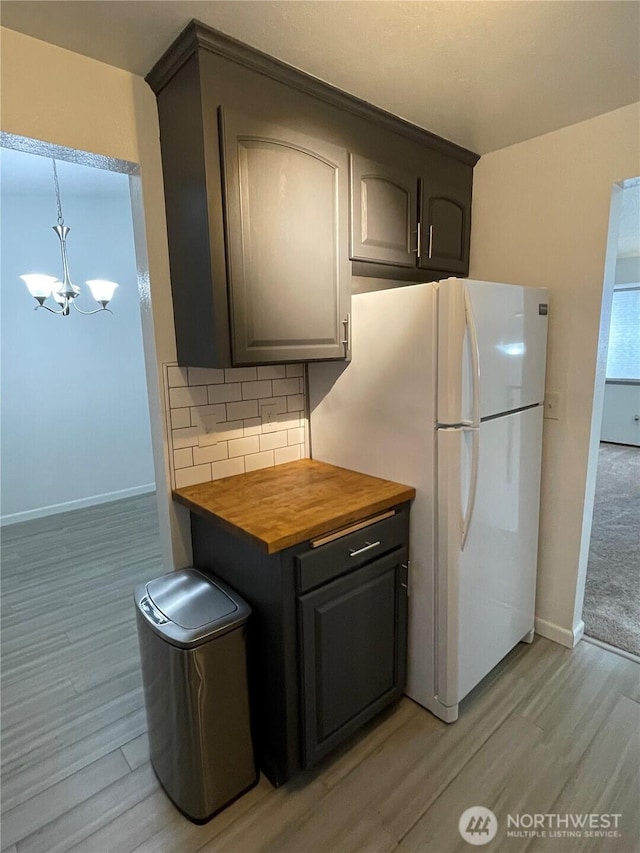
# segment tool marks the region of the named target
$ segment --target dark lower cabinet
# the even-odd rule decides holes
[[[310,767],[403,693],[406,675],[407,621],[407,562],[409,527],[409,503],[405,503],[343,533],[331,534],[325,541],[304,543],[270,555],[251,542],[235,535],[211,518],[191,513],[194,566],[223,580],[242,595],[253,610],[249,625],[249,675],[255,748],[259,766],[275,787],[284,783],[303,767]]]
[[[304,723],[303,766],[310,767],[347,736],[402,694],[405,682],[407,598],[406,593],[406,551],[402,548],[315,590],[299,597],[299,626],[301,646],[302,697]]]

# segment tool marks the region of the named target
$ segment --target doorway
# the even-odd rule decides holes
[[[640,658],[640,179],[632,179],[615,188],[609,233],[615,233],[615,264],[611,266],[609,280],[605,279],[599,349],[604,371],[599,373],[599,391],[602,402],[602,416],[599,424],[594,417],[594,431],[598,428],[595,495],[586,575],[583,615],[586,636]]]
[[[146,724],[132,595],[135,585],[164,573],[156,494],[145,355],[150,343],[142,336],[140,282],[129,184],[137,166],[27,140],[24,147],[0,147],[2,178],[2,438],[2,772],[3,846],[38,846],[48,831],[52,836],[92,800],[91,812],[107,812],[113,784],[121,783],[122,799],[131,800],[155,784],[147,761]],[[58,219],[51,157],[55,155],[65,224],[72,228],[67,241],[71,280],[81,288],[77,306],[85,312],[96,309],[84,281],[95,278],[113,279],[119,286],[107,311],[88,316],[72,311],[65,317],[39,308],[18,276],[29,272],[62,276],[59,240],[51,229]],[[147,351],[147,365],[156,361]]]
[[[128,175],[72,162],[5,148],[1,150],[2,206],[2,525],[6,525],[156,491]],[[68,316],[54,315],[45,309],[61,310],[52,297],[40,308],[20,279],[21,274],[44,273],[62,278],[60,243],[52,227],[57,221],[54,162],[65,224],[70,226],[67,242],[71,280],[81,289]],[[119,283],[108,310],[87,317],[74,309],[90,312],[100,308],[84,282],[88,279],[109,279]]]

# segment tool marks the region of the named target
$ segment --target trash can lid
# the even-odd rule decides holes
[[[246,602],[225,584],[207,576],[195,569],[185,569],[167,574],[148,583],[138,585],[134,593],[137,606],[150,628],[172,644],[185,648],[194,646],[234,629],[245,623],[251,611]]]
[[[147,584],[147,592],[153,604],[171,621],[185,629],[195,629],[223,619],[238,609],[235,602],[213,582],[195,570],[181,570],[158,578]]]

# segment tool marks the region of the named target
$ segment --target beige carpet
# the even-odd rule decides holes
[[[640,656],[640,448],[623,445],[600,443],[594,514],[583,613],[586,634]]]

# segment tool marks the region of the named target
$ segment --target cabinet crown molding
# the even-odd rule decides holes
[[[193,19],[182,32],[144,78],[157,95],[186,61],[199,49],[206,50],[321,100],[335,107],[347,111],[405,137],[473,167],[479,159],[479,155],[396,116],[359,98],[349,94],[274,57]]]

